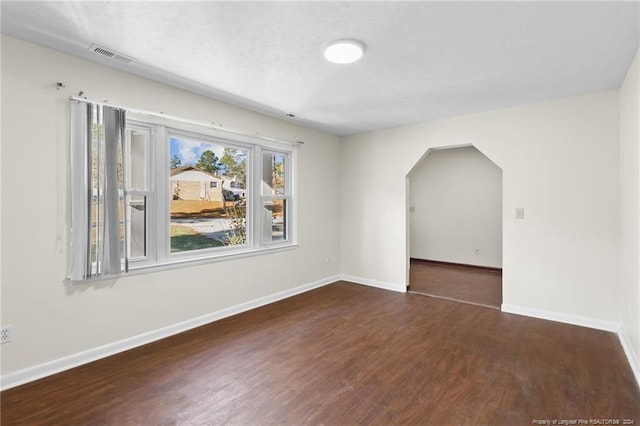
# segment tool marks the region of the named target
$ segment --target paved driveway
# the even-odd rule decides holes
[[[200,219],[172,219],[170,222],[190,228],[202,235],[209,238],[220,241],[225,241],[228,232],[232,229],[230,219],[217,218],[213,219],[209,218],[204,218]]]

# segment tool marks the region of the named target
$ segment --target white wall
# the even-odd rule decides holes
[[[619,223],[619,123],[617,90],[566,99],[351,136],[343,139],[341,159],[342,168],[341,209],[341,267],[342,273],[397,286],[407,286],[407,224],[405,183],[406,175],[429,148],[472,144],[503,169],[503,304],[577,316],[603,321],[620,322],[618,285]],[[515,220],[516,207],[525,207],[525,220]]]
[[[620,153],[621,165],[620,169],[621,213],[620,219],[621,229],[621,305],[623,329],[630,341],[636,364],[640,366],[640,210],[639,205],[640,199],[640,50],[628,72],[620,93],[620,126],[621,130],[620,139],[621,149]]]
[[[501,268],[502,264],[502,170],[473,146],[457,148],[430,150],[423,160],[409,174],[410,207],[410,257],[415,258]]]
[[[238,108],[4,36],[2,40],[2,266],[2,325],[13,325],[14,341],[1,346],[3,375],[183,321],[335,275],[338,271],[338,213],[335,191],[340,185],[338,178],[339,141],[337,137]],[[67,253],[68,96],[81,90],[90,98],[202,121],[220,123],[231,128],[291,140],[302,140],[306,142],[299,150],[299,249],[279,253],[121,278],[114,282],[65,288]],[[56,81],[63,81],[68,88],[58,91],[54,87]],[[325,265],[326,257],[332,257],[331,265]]]

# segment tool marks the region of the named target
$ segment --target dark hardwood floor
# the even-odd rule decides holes
[[[411,259],[410,278],[410,291],[425,295],[500,309],[502,302],[502,271],[461,265],[441,263],[415,259]]]
[[[1,392],[2,425],[220,425],[531,425],[534,419],[632,419],[640,423],[640,391],[615,334],[606,332],[503,313],[496,310],[410,294],[404,294],[340,282],[31,383]]]

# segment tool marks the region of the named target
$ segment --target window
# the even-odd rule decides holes
[[[216,182],[233,179],[247,180],[247,160],[250,148],[233,145],[228,141],[212,140],[202,135],[186,135],[169,128],[170,169],[169,173],[172,186],[172,194],[168,214],[170,218],[170,249],[171,253],[233,246],[237,248],[247,245],[247,217],[246,213],[247,201],[245,195],[223,188],[219,190]]]
[[[126,168],[124,175],[127,198],[126,209],[126,235],[128,235],[127,258],[133,260],[146,259],[149,253],[148,238],[148,206],[153,205],[153,192],[151,188],[151,171],[150,166],[151,140],[152,134],[150,128],[132,125],[128,125],[125,130],[124,161]]]
[[[295,245],[293,211],[294,200],[292,167],[295,151],[291,144],[272,142],[145,114],[127,114],[126,125],[114,133],[122,135],[118,143],[109,144],[110,132],[100,120],[108,115],[97,112],[103,107],[73,100],[72,105],[72,217],[70,273],[70,281],[81,281],[136,270],[197,260],[223,259],[232,256],[252,254]],[[107,273],[101,273],[104,267],[100,259],[113,245],[121,248],[113,257]],[[104,176],[117,182],[117,190],[103,183]],[[86,110],[92,112],[91,130],[87,130]],[[104,229],[114,225],[117,229],[105,234]],[[81,153],[76,152],[79,146],[87,146]],[[117,154],[120,159],[105,161]],[[88,240],[88,249],[81,249]],[[86,200],[87,187],[91,196]],[[82,218],[88,215],[89,224]]]
[[[287,220],[288,216],[287,201],[289,197],[288,170],[287,162],[289,157],[284,153],[266,151],[263,152],[262,183],[262,201],[265,229],[263,235],[264,242],[268,243],[287,240]]]

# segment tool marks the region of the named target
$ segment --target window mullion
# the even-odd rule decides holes
[[[168,165],[169,153],[169,144],[167,130],[165,126],[158,126],[155,141],[154,173],[155,205],[153,210],[154,215],[155,235],[155,240],[156,254],[158,263],[165,263],[168,259],[170,252],[170,215],[169,184],[169,169]]]
[[[297,243],[297,225],[296,221],[297,215],[297,188],[293,176],[297,176],[297,162],[296,151],[291,151],[287,157],[287,164],[288,172],[286,176],[286,195],[289,197],[287,203],[287,213],[288,241],[292,243]]]
[[[252,211],[253,220],[252,221],[252,244],[255,249],[263,246],[263,234],[264,220],[262,212],[263,210],[262,183],[263,169],[262,150],[258,145],[254,149],[252,173],[253,173],[253,184],[251,189]]]
[[[259,147],[253,146],[247,149],[248,153],[247,157],[245,194],[246,206],[246,233],[247,243],[249,247],[254,248],[259,247],[259,237],[256,233],[256,223],[258,219],[256,213],[256,209],[259,204],[259,192],[256,185],[256,180],[259,176],[255,169],[256,162],[259,154]]]
[[[147,259],[149,263],[154,264],[158,263],[157,236],[157,198],[158,190],[157,188],[156,157],[158,149],[158,130],[155,126],[150,129],[149,157],[149,162],[147,165],[147,174],[149,191],[147,195],[147,226],[146,230],[147,252]]]

